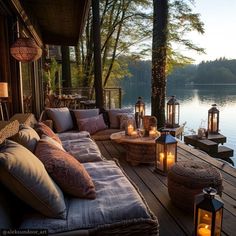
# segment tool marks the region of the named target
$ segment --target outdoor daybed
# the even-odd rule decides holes
[[[144,199],[116,162],[105,160],[102,156],[95,142],[90,138],[90,134],[86,131],[68,132],[57,136],[44,124],[40,123],[35,126],[35,130],[28,126],[24,125],[19,126],[18,121],[13,121],[0,132],[0,203],[0,229],[17,229],[26,230],[30,229],[47,230],[50,235],[149,235],[159,235],[158,221],[149,209]],[[60,135],[64,141],[59,140]],[[61,124],[65,123],[65,119]]]

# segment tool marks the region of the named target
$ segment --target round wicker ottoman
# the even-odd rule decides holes
[[[223,187],[222,186],[222,177],[220,172],[214,167],[209,164],[202,162],[193,162],[189,161],[187,162],[177,162],[170,170],[168,174],[168,189],[169,195],[173,204],[178,207],[189,212],[193,212],[194,208],[194,201],[195,195],[201,193],[204,187],[212,187],[217,190],[219,195],[221,195]]]

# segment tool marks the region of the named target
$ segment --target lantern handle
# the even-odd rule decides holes
[[[211,187],[206,187],[208,188],[204,188],[203,191],[204,195],[211,198],[215,198],[213,197],[217,194],[217,190],[216,189]]]

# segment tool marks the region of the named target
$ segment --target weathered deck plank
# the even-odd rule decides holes
[[[182,235],[191,235],[193,231],[193,216],[178,209],[172,205],[168,193],[167,182],[167,178],[154,172],[154,165],[150,164],[142,164],[135,166],[130,165],[126,160],[126,152],[124,147],[120,144],[110,141],[96,141],[104,157],[108,159],[118,159],[121,166],[129,177],[137,186],[154,214],[158,217],[160,225],[160,236],[173,235],[177,236]],[[224,164],[205,154],[182,143],[178,143],[178,160],[184,161],[188,160],[190,161],[197,160],[207,162],[214,166],[220,170],[223,178],[223,184],[224,188],[222,196],[224,203],[224,209],[223,230],[222,235],[235,235],[236,229],[236,205],[236,170],[229,166]]]

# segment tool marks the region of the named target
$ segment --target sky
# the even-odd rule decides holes
[[[185,53],[195,59],[196,65],[202,61],[210,60],[214,60],[224,56],[228,59],[236,59],[236,0],[195,0],[194,12],[200,13],[200,19],[204,22],[205,34],[201,35],[197,33],[190,33],[189,38],[196,44],[201,47],[205,48],[206,54],[202,54],[200,55],[194,52],[187,52]]]

